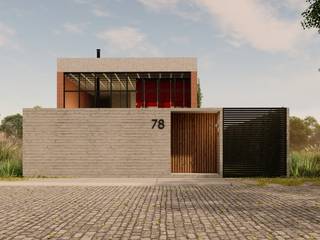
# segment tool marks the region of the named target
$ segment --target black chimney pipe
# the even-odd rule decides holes
[[[96,52],[97,56],[96,54],[97,58],[100,58],[100,54],[101,50],[100,49],[96,49]]]

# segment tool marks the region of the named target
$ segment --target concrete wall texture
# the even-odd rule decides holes
[[[192,57],[178,57],[174,58],[98,58],[57,58],[57,72],[163,72],[161,71],[168,72],[197,72],[197,59]]]
[[[23,176],[47,176],[86,177],[142,177],[169,176],[171,172],[170,153],[170,109],[24,109],[23,113],[24,117],[23,122],[24,129],[23,136]],[[156,127],[152,129],[152,119],[161,119],[165,121],[165,128],[161,130]]]

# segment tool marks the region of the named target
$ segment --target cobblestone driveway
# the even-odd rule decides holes
[[[68,187],[56,186],[20,186],[12,187],[4,186],[0,187],[0,239],[7,239],[306,239],[320,239],[320,187],[260,187],[251,185],[225,184],[215,185],[121,186],[72,186]]]

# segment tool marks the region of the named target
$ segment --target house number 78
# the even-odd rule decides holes
[[[158,129],[162,129],[160,130],[164,129],[165,125],[165,123],[163,119],[152,119],[153,124],[152,129],[154,129],[157,125]]]

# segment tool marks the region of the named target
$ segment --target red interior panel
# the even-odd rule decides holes
[[[146,79],[145,82],[145,106],[148,107],[156,107],[157,105],[157,80],[155,79]]]
[[[164,108],[169,108],[171,107],[170,94],[170,79],[161,79],[159,83],[159,107]]]
[[[151,107],[170,108],[171,106],[176,107],[191,107],[191,84],[190,79],[160,79],[157,87],[157,80],[158,79],[137,79],[136,84],[136,90],[137,88],[136,97],[136,108],[147,107]],[[158,100],[157,97],[157,88],[159,86],[158,93]]]

